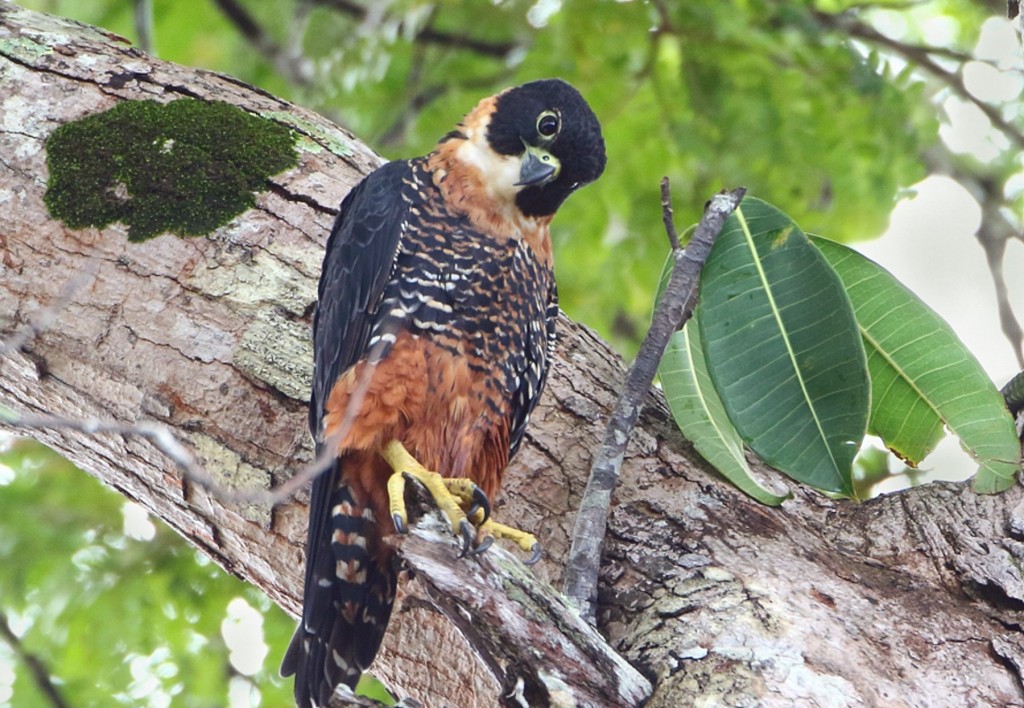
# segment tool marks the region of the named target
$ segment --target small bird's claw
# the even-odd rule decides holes
[[[480,487],[474,485],[473,494],[473,503],[467,513],[468,518],[473,518],[477,511],[483,510],[483,518],[479,521],[477,525],[485,523],[491,516],[491,507],[489,499]]]
[[[392,513],[392,519],[396,532],[400,534],[404,534],[408,533],[408,527],[402,517],[400,513]]]
[[[469,555],[472,556],[480,555],[490,548],[494,541],[494,537],[489,535],[488,535],[475,547],[470,551]]]
[[[531,566],[535,564],[540,560],[543,555],[542,549],[539,543],[535,543],[532,548],[532,554],[530,558],[524,563],[528,566]]]
[[[462,558],[467,556],[472,548],[474,537],[474,533],[472,525],[465,518],[459,522],[459,529],[463,544],[458,557]]]

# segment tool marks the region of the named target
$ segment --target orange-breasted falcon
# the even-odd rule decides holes
[[[336,463],[314,481],[310,507],[303,617],[281,666],[285,676],[294,674],[297,706],[324,705],[338,683],[354,686],[377,652],[391,612],[398,577],[394,554],[380,538],[406,526],[403,486],[408,475],[426,486],[467,548],[482,549],[495,537],[508,538],[537,553],[535,537],[489,519],[489,505],[543,388],[553,348],[557,303],[549,225],[557,209],[576,189],[599,178],[607,161],[599,121],[577,90],[560,79],[523,84],[483,100],[425,157],[386,164],[365,178],[345,198],[327,244],[314,321],[315,368],[309,422],[319,455],[327,445],[335,447]]]

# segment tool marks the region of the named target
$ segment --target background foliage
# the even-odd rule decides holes
[[[41,445],[24,440],[0,454],[0,567],[0,649],[0,703],[11,700],[15,706],[73,705],[78,706],[224,706],[232,698],[239,706],[255,703],[261,695],[265,705],[287,705],[291,691],[276,675],[277,656],[260,661],[269,649],[286,646],[293,622],[258,590],[222,572],[162,523],[150,523],[143,511]],[[26,659],[33,656],[53,677],[52,688],[66,703],[45,694],[27,669]],[[244,660],[231,653],[246,647],[254,652]]]
[[[1017,205],[1024,188],[1020,107],[1016,98],[980,98],[968,90],[964,77],[991,64],[972,60],[977,41],[1005,5],[959,0],[852,2],[840,0],[625,1],[599,0],[393,0],[212,0],[184,3],[167,0],[19,0],[26,6],[106,27],[169,60],[229,73],[330,116],[390,159],[424,153],[481,97],[513,83],[557,75],[579,86],[603,122],[610,166],[602,180],[571,199],[554,225],[562,305],[570,315],[596,328],[629,356],[642,335],[666,250],[657,185],[663,174],[671,177],[678,223],[695,222],[707,197],[721,188],[745,185],[752,193],[782,208],[807,230],[848,242],[880,235],[897,197],[923,176],[941,170],[968,186],[987,216],[979,240],[994,259],[1020,230]],[[80,704],[202,705],[242,704],[286,702],[274,673],[292,623],[252,591],[216,572],[163,528],[146,541],[125,534],[121,499],[92,488],[92,479],[57,466],[37,448],[17,446],[0,467],[0,558],[13,573],[0,574],[0,608],[15,637],[0,643],[0,703],[42,704],[16,646],[36,656]],[[266,614],[263,639],[274,649],[253,678],[239,678],[219,627],[237,596]],[[950,149],[941,136],[953,120],[951,105],[979,112],[996,134],[988,157]]]

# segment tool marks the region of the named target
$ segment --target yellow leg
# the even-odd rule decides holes
[[[452,533],[463,538],[463,553],[480,553],[487,549],[495,538],[512,540],[524,550],[533,554],[528,563],[535,563],[540,557],[540,547],[534,535],[490,520],[490,505],[486,496],[474,482],[464,478],[446,478],[424,467],[396,440],[392,440],[380,452],[394,472],[388,479],[389,509],[397,532],[404,533],[408,529],[408,518],[404,498],[407,476],[416,479],[427,489],[450,524]]]
[[[461,478],[446,478],[424,467],[396,440],[391,440],[380,453],[394,471],[388,481],[389,509],[397,531],[403,532],[407,529],[408,520],[404,499],[406,475],[417,480],[427,489],[450,524],[453,533],[464,538],[471,532],[469,517],[481,524],[486,521],[491,510],[487,497],[472,480]]]

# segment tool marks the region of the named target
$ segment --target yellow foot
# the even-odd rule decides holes
[[[490,504],[488,498],[474,482],[465,478],[446,478],[424,467],[397,441],[392,440],[384,448],[381,454],[394,471],[387,483],[390,512],[397,532],[406,533],[408,520],[404,499],[405,486],[407,478],[415,479],[427,489],[450,524],[454,534],[471,539],[474,533],[470,519],[479,524],[484,523],[490,516]]]
[[[512,541],[525,551],[531,553],[530,559],[526,561],[526,565],[532,565],[538,562],[542,555],[541,546],[533,534],[497,522],[492,519],[488,519],[479,526],[478,535],[482,540],[471,553],[475,554],[480,553],[487,549],[495,539],[504,539]]]
[[[391,440],[380,453],[394,471],[387,483],[390,513],[397,532],[406,533],[408,529],[408,517],[405,505],[404,495],[407,478],[413,478],[426,488],[451,526],[452,533],[462,538],[463,544],[461,555],[482,553],[489,547],[495,538],[505,538],[513,541],[525,550],[534,553],[528,563],[535,563],[541,556],[540,546],[533,535],[490,520],[490,504],[488,498],[476,484],[465,478],[446,478],[424,467],[396,440]]]

